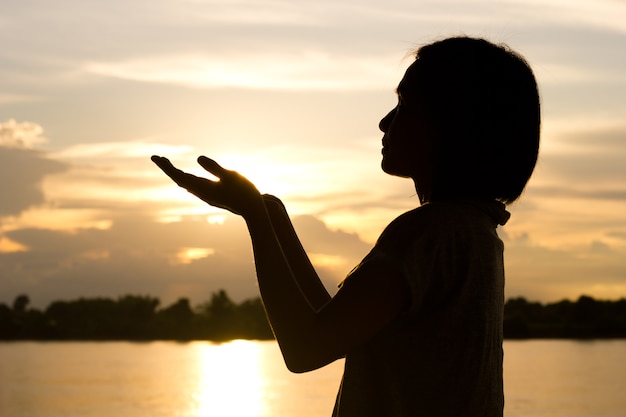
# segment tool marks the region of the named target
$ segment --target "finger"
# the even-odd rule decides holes
[[[217,177],[221,178],[229,171],[225,169],[215,161],[205,156],[199,156],[197,160],[200,165],[206,170]]]
[[[170,171],[175,169],[175,168],[172,164],[167,158],[158,156],[154,154],[151,158],[151,159],[158,167],[164,171]]]
[[[175,176],[179,176],[182,171],[173,166],[173,165],[167,158],[156,156],[151,156],[151,160],[163,171],[169,176],[171,177]]]
[[[177,168],[166,158],[154,155],[151,159],[163,172],[181,187],[187,188],[192,181],[198,178],[190,174],[186,173],[183,171]]]

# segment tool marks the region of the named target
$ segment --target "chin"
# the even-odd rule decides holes
[[[412,176],[411,175],[398,167],[384,160],[381,163],[381,167],[382,171],[389,175],[404,178],[409,178]]]

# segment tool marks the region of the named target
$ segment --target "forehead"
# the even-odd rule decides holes
[[[399,95],[406,95],[416,91],[418,84],[419,75],[418,66],[418,60],[415,60],[407,69],[405,73],[396,90]]]

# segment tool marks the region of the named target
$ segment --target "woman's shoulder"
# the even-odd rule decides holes
[[[460,218],[466,220],[472,217],[479,218],[483,218],[495,224],[503,225],[509,220],[510,214],[506,209],[504,204],[494,200],[490,201],[476,200],[462,200],[458,201],[438,201],[426,203],[419,207],[406,212],[396,218],[390,225],[411,223],[427,225],[431,225],[440,221],[451,220]]]
[[[392,231],[398,229],[414,228],[416,227],[422,230],[428,229],[438,224],[438,222],[454,215],[459,212],[459,208],[447,203],[434,202],[432,203],[426,203],[418,207],[404,213],[395,218],[385,229],[383,233]]]
[[[418,207],[405,212],[394,219],[387,227],[393,227],[397,225],[411,223],[427,223],[431,219],[442,214],[442,211],[439,203],[426,203]]]
[[[422,236],[428,235],[434,231],[438,222],[436,218],[439,214],[426,204],[406,212],[397,217],[390,223],[387,226],[380,235],[376,244],[380,249],[392,247],[396,248],[405,247]]]
[[[409,240],[414,240],[424,237],[431,239],[449,234],[456,234],[467,229],[482,229],[486,228],[493,229],[499,224],[505,224],[510,215],[506,210],[503,204],[496,201],[438,201],[424,204],[419,207],[401,214],[388,225],[380,236],[379,241],[399,240],[405,243]]]

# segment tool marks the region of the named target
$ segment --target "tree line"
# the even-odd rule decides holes
[[[82,298],[71,301],[54,301],[43,311],[29,307],[30,301],[28,295],[18,295],[11,306],[0,303],[0,340],[206,340],[221,341],[237,339],[249,339],[266,340],[274,337],[267,321],[261,300],[257,297],[236,304],[223,289],[212,294],[210,300],[192,308],[187,298],[181,298],[173,304],[160,308],[160,299],[148,296],[125,295],[117,299],[103,298]],[[582,296],[576,301],[565,300],[546,304],[528,301],[522,297],[509,299],[504,306],[504,337],[511,339],[542,338],[626,338],[626,298],[613,301],[596,300],[588,296]]]
[[[569,338],[580,339],[603,338],[626,338],[626,297],[615,301],[597,300],[589,296],[582,295],[574,302],[567,300],[546,304],[528,301],[523,297],[509,299],[505,304],[504,313],[504,337],[521,339],[530,338]]]
[[[0,340],[204,340],[223,341],[237,339],[272,339],[273,335],[266,318],[260,298],[251,299],[238,303],[233,302],[224,289],[212,294],[210,301],[201,304],[192,309],[188,298],[182,298],[167,307],[159,308],[160,302],[158,298],[147,296],[125,295],[115,300],[108,298],[82,298],[71,301],[54,301],[43,311],[27,307],[30,302],[28,295],[20,295],[15,298],[12,307],[0,303]]]

